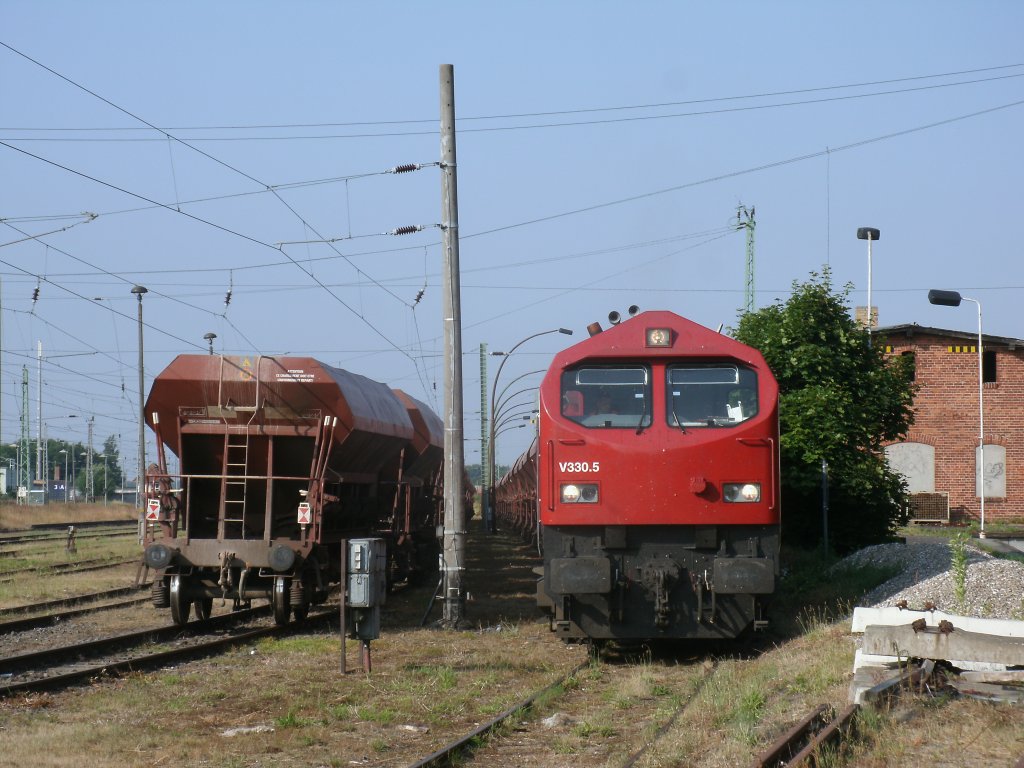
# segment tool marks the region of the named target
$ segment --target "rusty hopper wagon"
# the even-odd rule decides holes
[[[146,420],[157,436],[158,463],[149,465],[146,475],[146,565],[155,570],[152,601],[159,608],[169,607],[175,623],[186,624],[193,605],[199,618],[208,618],[214,598],[232,599],[236,607],[255,598],[269,599],[278,623],[306,617],[310,606],[324,601],[331,586],[342,581],[341,541],[356,536],[383,536],[388,542],[391,578],[407,578],[435,564],[443,433],[442,421],[423,403],[368,378],[310,359],[295,357],[180,355],[155,380],[146,404]],[[167,450],[178,457],[178,473],[169,472]]]

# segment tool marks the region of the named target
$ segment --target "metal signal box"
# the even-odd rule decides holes
[[[351,611],[352,632],[355,637],[365,640],[376,639],[380,634],[380,608],[386,601],[386,575],[387,557],[385,540],[380,538],[354,539],[348,541],[348,571],[347,576],[348,594],[346,604]]]

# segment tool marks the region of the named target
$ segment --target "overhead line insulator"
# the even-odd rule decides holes
[[[390,232],[391,235],[406,235],[424,230],[422,225],[410,225],[397,228]]]
[[[403,164],[405,165],[400,165],[393,168],[388,171],[389,173],[398,174],[421,170],[422,166],[419,164]]]

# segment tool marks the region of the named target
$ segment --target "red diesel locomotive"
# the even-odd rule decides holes
[[[277,623],[305,617],[311,605],[325,601],[329,587],[342,580],[340,541],[369,535],[386,539],[390,580],[410,578],[436,568],[443,456],[443,423],[426,405],[398,390],[353,373],[302,357],[179,355],[155,380],[146,404],[146,419],[157,438],[157,463],[149,467],[146,478],[147,518],[144,561],[154,571],[153,604],[170,610],[174,622],[184,625],[193,606],[198,618],[208,618],[214,598],[230,599],[237,605],[258,597],[271,601]],[[179,457],[179,473],[169,471],[167,450]]]
[[[759,351],[667,311],[652,311],[633,316],[602,331],[599,323],[590,326],[591,337],[557,354],[540,386],[539,432],[535,460],[528,452],[502,481],[497,494],[497,518],[507,524],[521,485],[532,480],[544,565],[537,595],[538,604],[551,613],[551,629],[564,639],[633,640],[662,638],[729,639],[766,624],[765,606],[778,574],[780,512],[777,384]]]

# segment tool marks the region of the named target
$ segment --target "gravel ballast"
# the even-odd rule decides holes
[[[945,612],[978,617],[1024,620],[1024,562],[997,558],[977,548],[974,542],[967,542],[967,567],[964,605],[957,604],[955,578],[951,565],[951,553],[948,541],[919,537],[908,537],[907,543],[891,543],[871,546],[856,552],[844,559],[837,567],[852,568],[869,565],[880,566],[895,566],[901,569],[897,575],[864,595],[858,604],[869,607],[893,606],[905,600],[909,608],[920,610],[929,602]]]

